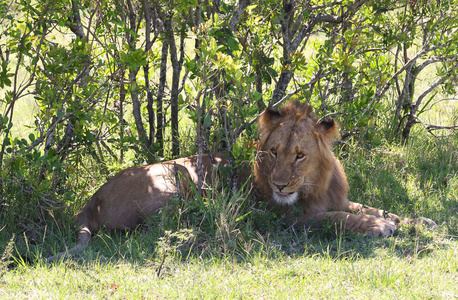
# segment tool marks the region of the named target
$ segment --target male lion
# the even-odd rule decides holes
[[[338,127],[333,119],[318,120],[308,104],[295,101],[287,104],[280,110],[267,109],[260,118],[259,123],[260,140],[258,144],[259,154],[254,168],[255,184],[261,200],[269,201],[272,206],[277,206],[286,216],[287,221],[309,227],[315,227],[327,222],[339,224],[347,231],[357,232],[373,235],[387,237],[394,233],[397,223],[415,224],[424,223],[433,226],[437,225],[431,220],[424,218],[411,219],[401,218],[393,214],[386,214],[380,210],[349,201],[347,195],[349,188],[344,172],[340,164],[331,151],[331,143],[338,135]],[[291,211],[294,204],[302,209],[302,215],[295,217]]]
[[[305,226],[318,226],[325,222],[339,224],[344,230],[386,237],[394,233],[397,223],[417,223],[424,222],[436,226],[433,221],[423,218],[414,219],[400,218],[393,214],[386,214],[390,219],[385,219],[383,211],[358,204],[347,200],[348,184],[341,166],[330,149],[331,141],[339,135],[337,125],[332,119],[318,120],[309,105],[295,101],[287,104],[279,111],[269,108],[264,112],[259,121],[260,139],[258,143],[258,153],[254,167],[256,195],[259,201],[266,201],[285,215],[288,222]],[[88,243],[92,234],[98,231],[102,226],[108,229],[125,229],[137,227],[147,215],[158,213],[178,191],[176,184],[178,175],[183,179],[179,180],[179,188],[183,194],[189,190],[188,182],[197,183],[197,156],[193,156],[151,165],[134,167],[122,171],[105,183],[91,198],[76,217],[78,242],[76,246],[47,260],[52,262],[57,258],[63,258],[84,248]],[[204,182],[211,184],[212,164],[209,156],[203,155]],[[296,217],[291,211],[294,204],[302,209],[302,215]],[[225,165],[229,162],[219,154],[214,157],[219,164]]]

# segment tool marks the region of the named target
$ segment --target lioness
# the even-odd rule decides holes
[[[393,235],[397,223],[426,223],[436,226],[433,221],[423,218],[411,219],[401,218],[393,214],[386,214],[380,210],[349,201],[347,195],[349,189],[346,177],[340,164],[331,151],[331,143],[338,135],[338,126],[332,119],[318,120],[308,104],[295,101],[287,104],[279,111],[269,108],[261,115],[259,122],[260,139],[257,146],[258,152],[254,168],[255,197],[260,201],[265,201],[285,215],[288,222],[304,226],[319,226],[325,222],[339,224],[344,230],[385,237]],[[197,156],[192,156],[152,165],[133,167],[122,171],[105,183],[91,198],[77,216],[78,242],[76,246],[65,252],[58,254],[56,258],[63,258],[80,250],[87,245],[92,235],[103,226],[108,229],[121,229],[134,228],[139,225],[146,215],[157,213],[177,193],[176,178],[178,174],[191,180],[179,180],[180,191],[189,191],[188,181],[197,182]],[[204,181],[211,183],[211,172],[212,164],[210,158],[204,154],[203,159]],[[215,159],[219,164],[226,165],[228,161],[221,155],[216,155]],[[294,204],[302,209],[302,215],[297,216],[291,212]],[[50,257],[47,261],[53,261],[56,257]]]

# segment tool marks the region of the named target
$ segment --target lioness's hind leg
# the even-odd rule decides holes
[[[417,226],[424,225],[433,229],[437,229],[437,224],[432,220],[428,218],[421,217],[415,218],[413,219],[400,217],[396,215],[391,213],[387,213],[387,214],[389,218],[390,219],[394,221],[398,224],[398,223]]]
[[[437,228],[437,224],[430,219],[421,217],[413,219],[408,218],[404,218],[392,213],[387,213],[386,211],[374,208],[357,203],[349,201],[348,204],[348,210],[353,213],[360,214],[366,214],[375,216],[381,218],[388,219],[398,224],[405,224],[410,225],[412,224],[416,226],[423,224],[429,226],[434,229]]]

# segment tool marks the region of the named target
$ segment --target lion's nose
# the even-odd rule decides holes
[[[274,183],[275,187],[276,187],[280,190],[278,191],[283,191],[281,190],[287,186],[287,184],[283,185],[277,184]]]

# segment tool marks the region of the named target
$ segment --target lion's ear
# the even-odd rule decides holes
[[[321,119],[316,123],[315,127],[315,131],[318,136],[323,136],[327,138],[327,139],[331,141],[336,139],[340,136],[339,132],[338,125],[332,118],[323,118],[325,119]]]
[[[259,122],[260,126],[262,127],[266,127],[273,126],[277,125],[281,117],[281,115],[279,111],[272,108],[273,107],[268,107],[260,117]]]
[[[271,132],[277,127],[280,122],[281,119],[281,115],[279,111],[272,108],[273,107],[268,107],[262,114],[259,119],[258,121],[259,129],[260,140],[258,142],[257,148],[258,150],[262,149],[263,146]]]

